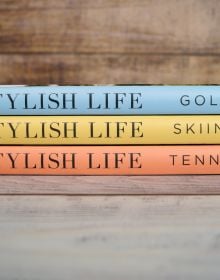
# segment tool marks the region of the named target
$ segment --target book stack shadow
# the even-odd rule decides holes
[[[181,174],[220,174],[220,90],[219,86],[160,86],[134,85],[112,86],[5,86],[0,88],[0,160],[0,174],[59,175],[158,175]]]

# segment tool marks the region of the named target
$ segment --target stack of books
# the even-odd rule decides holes
[[[26,86],[0,87],[0,174],[91,175],[130,175],[195,174],[220,174],[220,88],[216,86],[164,86],[129,85],[125,86],[36,86],[32,87]]]

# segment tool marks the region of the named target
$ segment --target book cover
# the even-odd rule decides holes
[[[112,86],[107,86],[10,86],[0,87],[0,115],[151,115],[194,114],[220,114],[220,86],[156,86],[142,85]]]
[[[150,144],[154,145],[159,144],[220,144],[220,115],[206,116],[207,115],[187,116],[176,115],[174,116],[42,116],[0,116],[0,144],[3,145],[121,145],[141,145]]]
[[[220,145],[210,145],[204,146],[199,146],[92,146],[44,146],[40,147],[34,146],[25,147],[11,146],[0,146],[0,174],[55,175],[152,175],[185,174],[220,174]]]

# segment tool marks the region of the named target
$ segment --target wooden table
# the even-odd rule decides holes
[[[0,182],[0,279],[9,280],[106,279],[219,279],[220,247],[220,176],[189,176],[109,177],[78,177],[2,176]],[[220,0],[95,0],[0,0],[0,84],[27,84],[31,85],[66,84],[130,84],[134,83],[163,84],[220,84]]]
[[[78,196],[0,196],[0,228],[1,232],[0,251],[0,269],[1,279],[9,280],[14,279],[58,279],[188,279],[219,279],[220,239],[220,196],[214,196]]]

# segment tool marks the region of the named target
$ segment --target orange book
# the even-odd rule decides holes
[[[178,174],[220,174],[220,145],[200,145],[196,146],[18,146],[0,146],[0,174],[55,175],[147,175]]]

